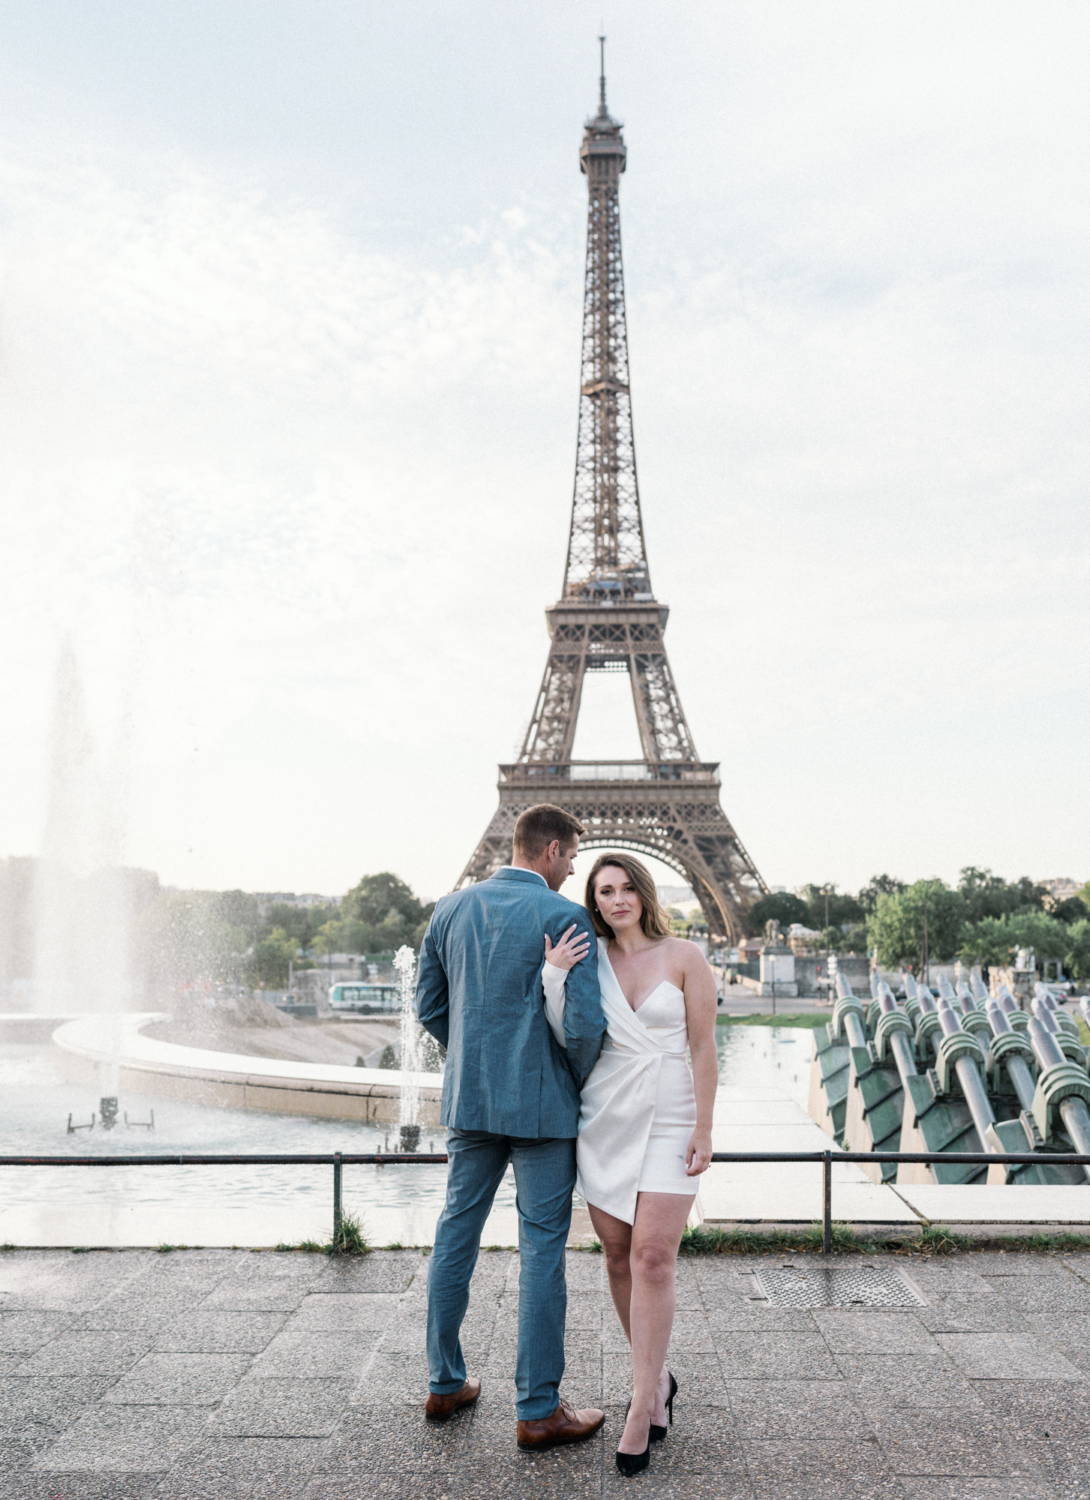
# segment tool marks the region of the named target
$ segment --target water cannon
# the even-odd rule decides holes
[[[930,990],[918,986],[917,1002],[919,1009],[915,1032],[917,1055],[923,1058],[937,1054],[938,1042],[942,1029],[935,1002]]]
[[[978,968],[974,966],[971,971],[969,983],[971,991],[978,1006],[986,1006],[991,997]]]
[[[843,1037],[851,1048],[866,1048],[867,1043],[864,1005],[854,994],[850,984],[842,974],[838,974],[836,984],[838,997],[833,1008],[832,1035],[836,1038]]]
[[[1012,1028],[1025,1031],[1028,1026],[1029,1017],[1019,1006],[1017,1001],[1005,984],[1000,984],[997,993],[998,1002],[1006,1014]]]
[[[1043,1139],[1050,1144],[1055,1144],[1061,1122],[1077,1153],[1090,1155],[1090,1082],[1085,1069],[1067,1058],[1062,1051],[1058,1035],[1051,1032],[1036,1015],[1028,1022],[1028,1036],[1040,1066],[1032,1109],[1034,1119]],[[1084,1176],[1090,1181],[1090,1168],[1083,1167]]]
[[[1072,1025],[1063,1025],[1064,1020],[1071,1022],[1072,1018],[1058,1015],[1044,1004],[1038,996],[1032,1002],[1035,1022],[1054,1037],[1063,1055],[1071,1062],[1086,1067],[1086,1053],[1077,1038],[1077,1029]]]
[[[967,982],[961,979],[956,986],[956,992],[962,1011],[968,1013],[977,1009],[976,1000]]]
[[[905,992],[905,1011],[914,1026],[918,1023],[920,1011],[918,996],[918,988],[914,977],[906,972],[902,972],[902,986]]]
[[[960,1010],[960,1004],[958,1003],[956,994],[945,975],[940,974],[938,981],[939,999]]]
[[[986,1017],[991,1036],[985,1061],[985,1071],[993,1092],[1004,1092],[1000,1087],[1004,1071],[1023,1111],[1029,1114],[1032,1110],[1035,1091],[1036,1056],[1026,1034],[1011,1027],[1008,1016],[994,1000],[989,1000],[986,1011]]]
[[[1038,1014],[1038,1004],[1052,1016],[1060,1029],[1066,1030],[1074,1040],[1079,1041],[1079,1033],[1076,1020],[1063,1008],[1062,1001],[1058,1001],[1052,990],[1038,980],[1035,984],[1035,992],[1032,1004],[1034,1014]]]
[[[985,1054],[978,1040],[962,1028],[960,1013],[941,999],[936,1013],[942,1036],[937,1043],[935,1069],[942,1094],[963,1094],[984,1150],[994,1150],[996,1141],[993,1129],[996,1119],[983,1078]]]
[[[883,983],[879,988],[878,1000],[879,1012],[875,1027],[874,1046],[880,1063],[892,1057],[904,1087],[906,1078],[917,1075],[913,1048],[913,1024],[906,1012],[900,1008],[888,985]]]

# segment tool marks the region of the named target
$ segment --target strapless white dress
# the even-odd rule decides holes
[[[577,1145],[578,1190],[587,1202],[630,1224],[634,1223],[637,1195],[639,1191],[696,1195],[698,1179],[685,1174],[685,1155],[697,1118],[693,1078],[686,1057],[688,1038],[683,990],[665,980],[633,1012],[609,963],[607,941],[598,939],[598,971],[607,1032],[599,1058],[582,1089]],[[546,963],[542,973],[548,1023],[562,1046],[565,971]]]

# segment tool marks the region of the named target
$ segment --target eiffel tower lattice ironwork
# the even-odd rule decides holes
[[[589,206],[578,440],[569,546],[562,598],[546,610],[551,646],[540,691],[517,763],[499,766],[499,806],[458,884],[486,878],[511,859],[513,826],[521,810],[545,800],[566,808],[587,827],[580,849],[622,847],[653,856],[685,876],[700,901],[713,935],[737,941],[745,934],[748,909],[768,889],[719,804],[719,764],[699,761],[670,668],[663,639],[669,609],[654,597],[647,564],[638,491],[631,410],[619,208],[619,177],[627,164],[621,126],[607,111],[603,54],[598,114],[586,124],[579,158],[588,183]],[[637,762],[574,761],[572,751],[584,678],[588,671],[626,671],[630,676],[643,757]]]

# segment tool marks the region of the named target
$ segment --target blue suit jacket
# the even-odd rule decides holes
[[[551,890],[535,872],[504,868],[491,878],[439,899],[421,947],[416,1008],[421,1024],[448,1049],[440,1121],[454,1128],[527,1138],[574,1137],[577,1133],[580,1088],[598,1057],[606,1027],[601,1005],[597,971],[597,947],[586,910]],[[554,943],[573,922],[591,935],[590,953],[567,974],[565,1015],[566,1053],[554,1040],[545,1017],[541,976],[546,931]]]

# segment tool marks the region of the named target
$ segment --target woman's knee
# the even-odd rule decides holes
[[[677,1250],[673,1243],[655,1238],[650,1238],[633,1243],[630,1255],[633,1272],[643,1280],[663,1284],[672,1283],[676,1268]]]

